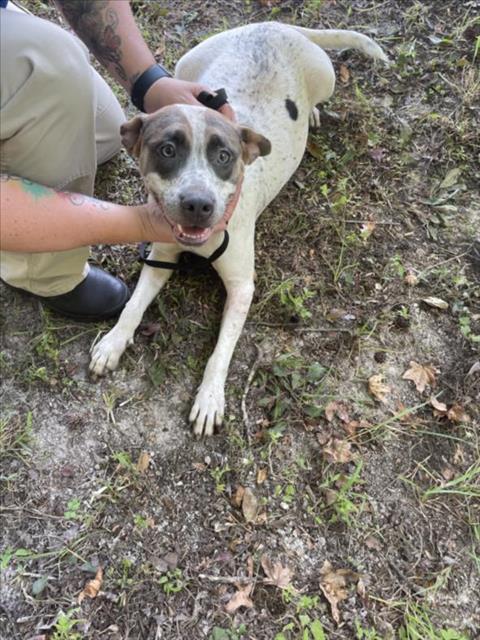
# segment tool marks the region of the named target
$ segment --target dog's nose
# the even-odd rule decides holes
[[[198,221],[207,220],[212,214],[214,210],[214,203],[211,198],[203,196],[192,196],[181,196],[180,201],[181,209],[184,215],[188,216],[190,220]]]

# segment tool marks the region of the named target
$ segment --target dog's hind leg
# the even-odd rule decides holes
[[[119,361],[127,346],[133,344],[134,334],[147,308],[172,274],[172,270],[155,268],[145,265],[142,270],[139,281],[132,296],[122,312],[117,323],[109,333],[105,335],[99,343],[93,346],[90,366],[90,370],[95,377],[105,374],[107,370],[114,370],[118,365]],[[157,248],[155,244],[149,258],[157,260],[172,260],[170,253],[160,253]]]
[[[196,436],[212,435],[215,426],[220,426],[223,420],[224,410],[224,388],[229,366],[235,347],[243,328],[250,306],[254,291],[253,273],[254,269],[253,238],[242,240],[242,247],[237,247],[239,255],[230,255],[223,260],[223,256],[215,263],[215,267],[222,279],[227,292],[227,296],[218,341],[206,367],[203,378],[190,413],[189,420],[193,425],[193,431]]]

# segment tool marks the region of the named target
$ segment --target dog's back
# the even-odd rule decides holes
[[[181,58],[176,67],[176,77],[202,83],[212,87],[225,87],[238,121],[264,134],[272,143],[272,153],[248,169],[247,182],[252,182],[258,191],[262,209],[271,201],[297,168],[304,153],[308,132],[309,118],[315,105],[328,100],[333,93],[335,82],[334,68],[323,47],[337,49],[353,47],[374,58],[388,60],[381,48],[367,36],[353,31],[307,29],[274,22],[265,22],[239,27],[213,36],[202,42]],[[264,165],[270,166],[268,183],[263,179]]]

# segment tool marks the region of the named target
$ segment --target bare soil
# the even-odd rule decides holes
[[[356,29],[377,39],[394,63],[387,69],[349,51],[332,56],[339,77],[335,98],[321,109],[321,130],[312,133],[301,168],[261,217],[257,236],[256,297],[233,361],[227,388],[228,411],[224,427],[211,440],[194,441],[185,419],[216,337],[224,296],[217,276],[175,276],[147,313],[137,338],[114,375],[94,383],[87,374],[90,344],[111,325],[82,325],[50,315],[38,303],[0,285],[2,304],[1,538],[0,639],[31,638],[113,640],[237,639],[454,639],[480,637],[480,465],[478,428],[480,417],[480,282],[479,3],[474,1],[312,1],[182,2],[133,2],[135,14],[152,49],[171,68],[182,53],[212,33],[252,21],[277,20],[311,27]],[[98,196],[130,204],[145,198],[134,162],[124,153],[98,171]],[[93,249],[93,259],[134,286],[139,272],[135,246]],[[292,571],[283,588],[268,583],[264,556]],[[431,369],[430,383],[421,391],[403,376],[413,362]],[[77,599],[101,566],[104,573],[95,598]],[[52,6],[35,0],[25,3],[34,13],[59,21]],[[326,561],[332,565],[331,597],[338,603],[338,620],[325,594]],[[372,395],[369,379],[379,373],[387,387],[382,401]],[[232,612],[232,596],[247,586],[250,602]],[[256,499],[252,512],[242,494],[247,487]],[[447,408],[433,408],[432,397]]]

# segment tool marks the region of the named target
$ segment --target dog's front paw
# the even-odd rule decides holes
[[[213,434],[215,426],[219,427],[222,424],[224,412],[224,392],[223,385],[204,385],[202,384],[199,389],[189,416],[189,420],[193,425],[193,431],[196,436],[200,436],[204,435],[209,436]]]
[[[91,360],[89,369],[94,376],[103,376],[108,370],[112,371],[117,368],[119,361],[127,346],[133,343],[133,339],[126,337],[117,331],[116,333],[115,328],[102,338],[98,344],[93,347]]]

